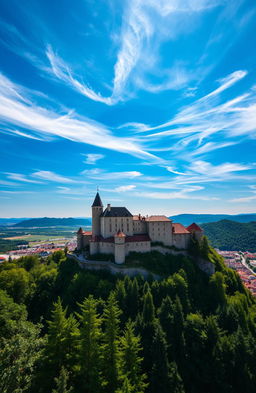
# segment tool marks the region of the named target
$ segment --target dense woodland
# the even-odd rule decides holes
[[[155,393],[209,393],[254,392],[256,384],[256,303],[251,294],[244,288],[238,275],[225,267],[222,260],[208,245],[205,239],[200,247],[197,243],[191,251],[192,255],[200,254],[215,264],[216,273],[209,277],[198,269],[193,258],[163,256],[158,253],[160,266],[156,267],[157,253],[144,255],[144,267],[146,257],[151,271],[162,272],[162,278],[157,281],[150,277],[147,281],[140,276],[131,279],[127,276],[112,275],[105,271],[94,272],[81,269],[75,261],[66,257],[63,251],[55,252],[52,256],[42,260],[35,256],[24,257],[16,261],[8,261],[0,266],[0,393]]]
[[[240,223],[228,220],[220,220],[222,221],[211,223],[201,225],[210,241],[213,247],[218,248],[222,250],[231,250],[247,251],[256,252],[256,221],[247,223]]]

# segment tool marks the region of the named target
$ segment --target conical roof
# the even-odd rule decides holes
[[[202,228],[195,223],[192,223],[191,225],[187,227],[187,230],[191,232],[198,231],[203,232]]]
[[[126,237],[126,235],[119,229],[115,236],[120,237]]]
[[[99,194],[98,191],[95,197],[94,201],[92,205],[92,207],[103,207],[103,205]]]

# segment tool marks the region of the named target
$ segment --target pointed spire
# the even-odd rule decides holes
[[[92,205],[92,207],[103,207],[103,205],[98,191],[95,197],[94,201]]]

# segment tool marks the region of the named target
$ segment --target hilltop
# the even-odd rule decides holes
[[[20,227],[24,228],[33,227],[40,227],[71,226],[86,226],[91,225],[91,219],[89,218],[71,218],[73,217],[65,218],[53,218],[45,217],[43,218],[34,218],[25,220],[18,223],[13,226],[16,227]]]
[[[200,226],[204,229],[205,233],[213,247],[218,248],[222,250],[234,250],[247,251],[256,252],[256,221],[252,222],[246,223],[235,222],[230,220],[221,220],[221,221],[203,224]]]
[[[190,223],[195,222],[198,224],[217,222],[221,220],[230,220],[234,222],[247,223],[252,221],[256,221],[256,213],[252,213],[248,214],[240,214],[236,215],[220,214],[181,214],[168,217],[171,219],[175,222],[178,222],[186,226],[192,224]]]

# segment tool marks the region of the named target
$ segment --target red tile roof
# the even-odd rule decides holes
[[[178,223],[174,223],[172,224],[173,230],[173,234],[188,234],[190,233],[182,224]]]
[[[149,217],[146,217],[146,221],[153,222],[160,222],[164,221],[167,222],[171,222],[171,220],[167,217],[163,215],[153,215]]]
[[[77,234],[81,234],[87,236],[91,236],[92,235],[92,231],[82,231],[84,230],[80,227],[78,231],[77,230]]]
[[[114,236],[121,237],[126,237],[126,235],[120,230],[118,230],[117,234]]]
[[[198,231],[203,232],[203,229],[195,223],[192,223],[191,225],[187,227],[187,230],[190,232]]]

